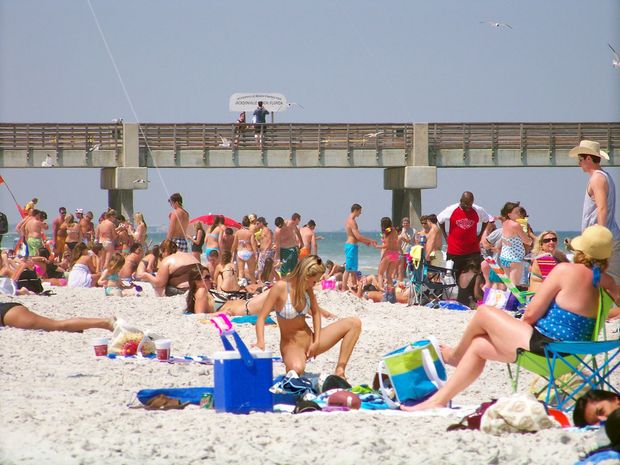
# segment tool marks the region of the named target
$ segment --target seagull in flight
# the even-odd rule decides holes
[[[483,24],[487,24],[495,28],[506,27],[512,29],[512,27],[510,24],[501,22],[491,21],[482,21],[479,23]]]
[[[612,52],[613,53],[612,66],[617,69],[620,69],[620,57],[616,51],[614,49],[611,44],[608,44],[608,45]]]
[[[383,130],[373,133],[369,133],[364,135],[364,138],[375,138],[384,133],[384,131]]]
[[[221,142],[219,145],[219,147],[224,147],[228,148],[231,147],[231,141],[227,138],[224,137],[220,135],[217,136],[220,138]]]
[[[97,144],[89,148],[88,152],[98,151],[100,149],[101,145],[102,144]]]
[[[145,184],[149,182],[150,181],[148,181],[144,179],[140,178],[141,179],[135,179],[133,182],[133,183],[138,184]]]
[[[305,109],[304,108],[302,105],[295,102],[288,102],[287,105],[289,107],[293,106],[297,106],[301,108],[301,109]]]

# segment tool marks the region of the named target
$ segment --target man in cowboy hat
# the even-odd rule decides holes
[[[607,227],[613,235],[613,253],[609,260],[609,265],[607,271],[616,281],[616,286],[620,285],[620,229],[615,218],[616,199],[615,192],[615,185],[610,175],[601,169],[601,159],[609,160],[609,156],[605,151],[601,150],[598,142],[587,140],[582,140],[579,145],[574,148],[569,152],[569,156],[578,158],[579,167],[590,176],[585,195],[582,216],[582,230],[596,224]]]

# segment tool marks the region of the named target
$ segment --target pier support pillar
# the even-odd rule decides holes
[[[420,220],[421,212],[421,189],[394,189],[392,192],[392,217],[394,224],[400,225],[402,218],[407,217],[409,218],[412,226],[417,230],[419,230],[421,226]]]
[[[148,169],[144,167],[139,167],[139,128],[137,123],[123,123],[123,135],[122,152],[119,156],[119,167],[113,168],[105,168],[101,169],[101,189],[108,189],[108,206],[124,216],[131,221],[134,212],[133,201],[133,191],[137,189],[148,189]]]
[[[133,190],[119,190],[113,189],[108,191],[108,206],[113,209],[119,214],[123,215],[128,221],[133,221],[134,208],[133,207]]]

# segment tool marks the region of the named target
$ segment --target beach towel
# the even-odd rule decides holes
[[[126,356],[109,352],[106,357],[113,360],[140,360],[155,361],[161,363],[168,363],[173,364],[182,363],[195,363],[207,365],[212,365],[213,363],[210,357],[203,355],[191,356],[187,355],[183,356],[179,356],[171,355],[169,359],[165,360],[159,360],[154,353],[146,355],[130,355]]]
[[[145,389],[139,390],[136,396],[141,403],[145,405],[152,399],[157,396],[162,394],[170,398],[177,399],[179,402],[184,403],[188,402],[192,404],[199,405],[203,395],[206,393],[213,394],[214,388],[212,387],[188,387],[184,388],[167,388]]]
[[[426,307],[437,309],[445,309],[463,311],[467,311],[471,310],[469,307],[456,301],[450,300],[439,300],[441,301],[436,301],[428,303]]]
[[[258,315],[248,315],[246,316],[241,316],[235,317],[231,319],[231,322],[237,324],[249,324],[256,325],[257,319],[258,319]],[[276,323],[275,322],[271,317],[267,317],[265,323],[271,325],[275,325]]]

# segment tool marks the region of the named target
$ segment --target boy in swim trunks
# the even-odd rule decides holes
[[[168,232],[166,238],[177,244],[177,251],[182,252],[189,252],[189,249],[186,238],[186,233],[189,222],[189,214],[182,206],[183,199],[180,193],[173,193],[168,200],[173,211],[169,215],[169,223]]]
[[[351,275],[356,286],[357,282],[358,260],[358,243],[361,242],[368,246],[377,246],[376,241],[370,239],[360,234],[356,220],[362,213],[362,206],[354,203],[351,207],[351,211],[345,223],[345,230],[347,235],[347,239],[344,247],[345,259],[345,271],[343,275],[343,290],[347,289],[349,275]]]

